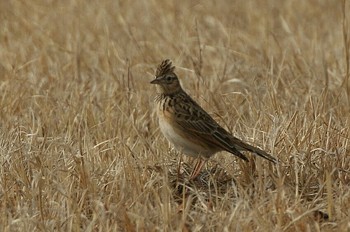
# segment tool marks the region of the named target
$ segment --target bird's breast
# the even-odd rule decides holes
[[[177,150],[185,154],[193,157],[202,156],[209,157],[215,153],[212,149],[199,141],[195,143],[195,138],[192,136],[177,124],[176,119],[172,110],[167,110],[163,107],[159,105],[158,110],[159,124],[161,131],[170,143],[172,143]]]

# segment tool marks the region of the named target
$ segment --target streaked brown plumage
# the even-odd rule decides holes
[[[272,162],[276,163],[276,159],[272,156],[259,148],[252,146],[240,140],[232,135],[223,128],[205,111],[183,90],[177,76],[174,72],[175,67],[172,65],[171,61],[167,59],[162,62],[158,67],[156,73],[156,78],[150,84],[157,84],[158,94],[156,98],[157,108],[157,112],[159,120],[159,125],[164,136],[174,145],[176,149],[187,155],[200,158],[194,170],[191,175],[190,179],[195,178],[200,172],[206,160],[219,151],[227,151],[237,156],[246,161],[249,160],[240,152],[245,150],[252,152]]]

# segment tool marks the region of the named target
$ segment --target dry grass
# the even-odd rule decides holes
[[[0,231],[277,231],[348,231],[350,212],[350,159],[349,154],[350,116],[350,2],[313,0],[309,1],[296,0],[288,1],[268,0],[260,1],[119,1],[14,1],[0,1],[0,173]],[[249,154],[251,162],[245,163],[226,153],[221,153],[212,158],[198,183],[184,184],[182,180],[190,164],[188,158],[178,171],[179,155],[171,149],[159,130],[153,108],[154,87],[149,84],[157,64],[164,58],[172,58],[185,89],[223,124],[238,137],[257,145],[272,153],[282,161],[275,166],[261,159],[255,159]]]

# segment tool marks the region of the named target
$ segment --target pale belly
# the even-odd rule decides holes
[[[174,130],[174,129],[164,118],[160,117],[159,120],[159,125],[162,132],[169,142],[172,143],[175,148],[179,151],[187,155],[194,157],[203,156],[208,158],[215,153],[215,152],[197,143],[195,143],[184,137],[179,135],[178,131]]]

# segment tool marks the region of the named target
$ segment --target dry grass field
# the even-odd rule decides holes
[[[350,2],[321,0],[191,1],[90,1],[76,0],[48,1],[0,0],[0,231],[350,231],[350,144]],[[276,165],[247,153],[250,162],[241,161],[229,153],[222,152],[211,158],[197,181],[187,183],[186,178],[193,164],[191,159],[180,154],[171,147],[160,132],[154,108],[155,87],[148,83],[153,79],[156,66],[165,58],[172,59],[184,89],[223,126],[239,138],[263,149],[277,157],[280,162]]]

